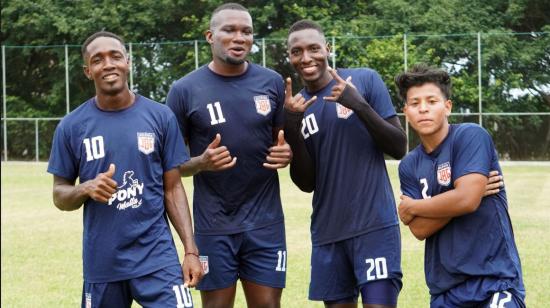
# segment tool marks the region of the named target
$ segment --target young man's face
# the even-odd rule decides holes
[[[91,42],[86,48],[84,72],[89,79],[93,80],[96,88],[96,92],[108,95],[116,95],[127,88],[127,78],[129,71],[129,61],[124,46],[117,39],[110,37],[98,37]]]
[[[224,63],[235,65],[240,65],[244,62],[251,49],[253,41],[253,31],[252,18],[248,12],[228,9],[217,12],[213,18],[213,24],[212,28],[206,32],[206,39],[211,45],[212,53],[214,57],[220,60]]]
[[[451,114],[452,102],[445,98],[439,87],[432,83],[426,83],[422,85],[409,88],[407,92],[406,103],[403,110],[410,124],[420,137],[424,137],[432,135],[440,131],[448,122],[447,117]]]
[[[327,45],[324,37],[321,33],[314,29],[303,29],[305,30],[296,31],[291,33],[288,38],[288,51],[290,62],[291,64],[306,84],[310,84],[320,80],[327,74],[329,49]]]

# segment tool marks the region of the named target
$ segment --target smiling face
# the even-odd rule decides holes
[[[437,139],[445,137],[447,133],[448,119],[447,119],[451,112],[452,106],[452,102],[446,98],[439,87],[433,83],[425,83],[421,85],[411,87],[407,90],[406,97],[406,102],[403,110],[410,124],[422,139],[435,137]]]
[[[227,9],[218,12],[214,15],[211,24],[211,28],[206,33],[206,40],[210,43],[213,56],[214,63],[218,65],[242,65],[250,51],[253,41],[253,31],[252,18],[248,12],[239,10]]]
[[[127,79],[129,71],[129,60],[124,47],[121,42],[114,38],[110,37],[98,37],[91,42],[87,47],[85,55],[85,61],[84,72],[86,76],[94,82],[97,94],[113,96],[118,94],[125,90],[128,90]]]
[[[288,51],[289,59],[291,64],[302,79],[308,89],[318,89],[326,85],[331,79],[330,73],[327,71],[329,50],[324,35],[315,29],[304,29],[290,33],[288,40]]]

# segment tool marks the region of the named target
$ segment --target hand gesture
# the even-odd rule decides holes
[[[290,77],[286,77],[285,97],[284,108],[292,112],[299,113],[304,113],[307,108],[318,98],[315,96],[306,101],[304,97],[299,93],[292,97],[292,82]]]
[[[284,138],[284,130],[279,130],[277,144],[269,148],[269,153],[266,158],[267,162],[263,164],[264,167],[270,169],[277,169],[286,167],[290,162],[292,158],[292,152],[290,146]]]
[[[491,171],[489,175],[485,193],[484,192],[484,197],[487,196],[499,193],[500,192],[500,188],[504,186],[503,178],[500,174],[499,176],[499,171],[495,170]]]
[[[184,279],[184,287],[195,287],[204,275],[201,263],[197,255],[189,253],[185,255],[184,262],[182,263],[182,267]]]
[[[221,135],[217,133],[214,139],[208,146],[200,157],[201,170],[208,171],[219,171],[228,169],[234,167],[236,164],[237,157],[232,157],[226,146],[219,146],[221,141]]]
[[[109,168],[106,172],[98,174],[94,179],[87,182],[86,186],[86,190],[89,197],[94,200],[103,203],[107,203],[111,197],[117,190],[117,182],[112,179],[115,172],[115,164],[110,164]]]
[[[354,88],[355,88],[351,81],[352,77],[350,76],[345,80],[344,80],[338,75],[337,71],[331,68],[327,68],[329,72],[336,81],[336,83],[333,87],[331,91],[331,95],[323,97],[324,100],[332,101],[337,102],[344,90],[348,85]]]
[[[400,218],[403,223],[403,224],[408,225],[415,217],[415,216],[409,213],[409,210],[412,206],[414,201],[415,200],[405,195],[401,195],[400,197],[401,201],[398,208],[398,213]]]

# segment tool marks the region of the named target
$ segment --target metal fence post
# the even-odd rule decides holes
[[[38,126],[38,119],[35,119],[35,159],[37,163],[39,160],[39,136],[38,131],[39,133]]]
[[[199,61],[198,46],[198,41],[196,40],[194,41],[195,57],[195,69],[198,69],[199,65]]]
[[[403,42],[404,62],[404,70],[407,71],[408,69],[408,58],[407,39],[407,35],[408,34],[404,33],[403,38]],[[408,153],[410,149],[409,144],[409,137],[410,135],[409,126],[405,115],[405,129],[407,141],[406,144],[406,152]]]
[[[2,94],[3,100],[3,128],[4,134],[3,138],[4,150],[4,161],[7,161],[8,158],[7,153],[8,152],[7,145],[7,124],[6,95],[6,77],[5,56],[5,47],[6,46],[2,45],[2,90],[3,96]]]
[[[482,73],[481,68],[482,70],[481,60],[482,62],[481,55],[481,34],[479,31],[477,34],[477,42],[478,64],[478,103],[479,121],[479,125],[483,127],[482,114]]]
[[[69,75],[69,63],[68,50],[68,46],[69,45],[65,44],[65,70],[66,96],[66,113],[67,115],[70,111],[70,104]]]
[[[133,60],[133,44],[131,43],[129,43],[129,51],[130,69],[130,90],[134,91],[133,80],[134,69]]]
[[[263,67],[266,67],[266,59],[265,52],[266,54],[265,45],[265,38],[262,38],[262,63]]]
[[[332,68],[335,69],[336,69],[336,52],[335,37],[333,36],[331,41],[332,57]]]

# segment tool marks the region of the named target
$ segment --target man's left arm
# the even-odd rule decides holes
[[[366,127],[373,138],[377,146],[385,153],[396,159],[401,159],[406,153],[406,146],[407,138],[397,115],[392,116],[387,119],[383,119],[370,105],[351,82],[351,78],[344,80],[340,77],[334,69],[330,69],[330,72],[336,81],[336,85],[334,86],[330,97],[325,97],[326,100],[337,101],[344,106],[353,110]]]
[[[484,195],[486,190],[487,180],[487,176],[479,173],[470,173],[458,178],[454,183],[455,188],[427,199],[421,199],[417,200],[408,198],[403,199],[399,206],[399,214],[402,219],[413,218],[417,216],[429,218],[451,218],[460,216],[471,213],[477,210]]]
[[[199,260],[199,252],[194,240],[190,211],[188,202],[184,188],[181,182],[180,174],[178,168],[174,168],[164,173],[163,178],[164,182],[165,206],[170,222],[171,222],[184,246],[185,254],[182,267],[184,276],[184,283],[190,287],[195,287],[203,275],[202,267]]]

